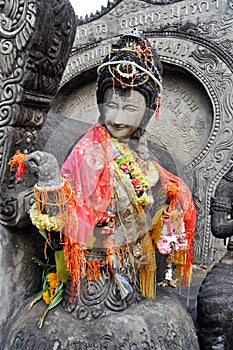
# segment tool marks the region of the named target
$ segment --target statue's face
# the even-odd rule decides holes
[[[146,108],[146,103],[145,99],[143,95],[137,91],[129,90],[121,93],[112,91],[114,89],[108,89],[105,94],[103,110],[105,118],[105,124],[107,129],[112,136],[118,139],[126,139],[130,137],[133,133],[139,126],[144,115]]]

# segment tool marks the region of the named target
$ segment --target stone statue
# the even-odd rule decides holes
[[[48,275],[41,295],[32,302],[42,299],[50,306],[39,323],[41,329],[35,326],[44,306],[43,302],[35,303],[31,310],[24,309],[10,323],[6,344],[22,349],[31,342],[37,349],[41,344],[44,338],[48,349],[55,346],[65,349],[118,348],[124,346],[136,349],[146,348],[179,349],[199,349],[191,320],[171,289],[157,288],[156,300],[156,264],[157,266],[157,283],[173,287],[186,281],[190,277],[193,255],[192,249],[195,224],[195,209],[189,189],[181,179],[167,171],[151,158],[151,153],[145,137],[145,129],[150,119],[159,109],[159,101],[162,88],[162,66],[155,51],[151,47],[149,42],[136,28],[128,30],[111,49],[110,53],[98,69],[97,99],[100,115],[98,124],[90,128],[74,147],[60,170],[55,157],[48,153],[36,151],[24,158],[23,162],[31,173],[37,176],[37,182],[34,187],[35,201],[30,211],[31,220],[45,239],[48,255],[54,250],[56,270]],[[63,303],[53,309],[53,304],[59,304],[64,291]],[[160,324],[167,324],[168,329],[161,329]]]
[[[200,343],[203,349],[232,349],[232,323],[233,311],[232,304],[233,262],[233,253],[231,237],[233,236],[233,219],[232,215],[233,195],[232,189],[233,179],[233,166],[221,179],[216,189],[215,195],[211,203],[211,229],[214,236],[220,239],[229,239],[227,247],[227,252],[221,260],[212,269],[207,275],[201,286],[198,297],[198,315],[197,319],[200,333]]]
[[[231,168],[222,178],[216,190],[214,199],[212,197],[211,208],[211,229],[213,234],[216,238],[225,239],[233,236],[233,222],[232,213],[233,195],[232,191],[233,173],[233,168]],[[228,245],[228,251],[232,250],[232,244],[230,239]]]

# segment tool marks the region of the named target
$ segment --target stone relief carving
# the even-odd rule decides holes
[[[136,26],[150,36],[155,35],[163,35],[167,36],[169,31],[170,35],[179,37],[179,36],[202,42],[204,36],[200,36],[199,29],[200,23],[208,25],[209,22],[215,22],[217,27],[220,21],[219,17],[224,15],[228,11],[228,6],[221,3],[217,0],[199,1],[195,8],[195,11],[191,11],[192,8],[189,1],[180,1],[180,4],[174,4],[173,7],[162,6],[150,7],[142,12],[137,12],[138,19],[134,16],[132,20],[127,14],[117,19],[114,11],[107,12],[105,21],[100,20],[92,21],[89,25],[84,24],[77,27],[76,37],[72,56],[74,59],[74,69],[77,68],[77,63],[75,67],[75,60],[81,60],[81,64],[86,63],[92,59],[85,56],[80,57],[80,53],[86,51],[92,47],[96,52],[97,48],[96,42],[98,38],[103,42],[100,44],[108,50],[107,40],[120,33],[128,26]],[[75,75],[72,71],[72,67],[68,66],[63,78],[65,84],[66,74],[71,78],[70,74]],[[223,52],[212,42],[208,42],[209,46],[213,45],[219,53]],[[114,32],[112,32],[112,28],[108,25],[114,18]],[[96,54],[91,51],[93,61],[98,59]],[[79,68],[79,72],[89,67],[84,66]],[[162,12],[166,12],[166,18],[161,17]],[[69,64],[73,61],[71,57]],[[170,14],[167,17],[168,9]],[[79,55],[74,54],[78,51]],[[208,4],[203,7],[204,3]],[[99,59],[102,58],[98,55]]]
[[[209,157],[205,153],[202,165],[197,167],[196,175],[197,181],[197,188],[196,192],[199,203],[199,208],[198,210],[200,219],[198,225],[203,222],[205,229],[203,256],[207,261],[209,258],[209,252],[212,241],[210,223],[210,218],[208,214],[210,210],[210,199],[213,192],[213,186],[209,185],[209,181],[214,178],[220,176],[216,173],[228,160],[232,153],[232,128],[231,124],[232,120],[232,75],[228,67],[223,63],[219,62],[216,56],[212,55],[208,50],[198,47],[199,48],[192,54],[199,63],[199,67],[205,74],[205,75],[212,86],[218,91],[217,95],[218,102],[213,100],[214,109],[220,112],[219,117],[215,116],[214,127],[212,134],[212,137],[207,144],[211,153]],[[206,211],[203,204],[204,202],[203,193],[206,193],[207,203]],[[219,133],[221,136],[221,142],[215,140]],[[201,232],[201,226],[199,230],[197,225],[197,231]],[[218,104],[222,106],[221,110]]]
[[[162,2],[158,3],[154,7],[152,2],[144,1],[140,1],[140,6],[144,8],[140,8],[135,12],[125,13],[120,16],[120,12],[118,12],[118,18],[116,12],[119,6],[125,7],[124,2],[120,1],[118,6],[114,6],[105,11],[105,21],[102,16],[92,17],[78,23],[81,24],[77,28],[75,43],[74,48],[82,48],[92,43],[96,43],[100,40],[104,40],[115,36],[129,26],[137,26],[140,30],[151,33],[153,31],[157,33],[164,30],[171,32],[178,31],[179,32],[183,30],[186,34],[186,28],[190,28],[190,33],[197,33],[197,27],[204,23],[215,20],[219,23],[219,16],[223,11],[223,9],[227,10],[227,3],[225,5],[218,0],[212,0],[192,2],[186,0],[177,2],[178,1],[169,2],[170,5],[166,6]],[[114,27],[109,25],[114,19]]]
[[[119,291],[115,288],[115,284],[112,278],[108,278],[102,275],[98,281],[91,281],[89,285],[84,281],[82,281],[82,288],[80,297],[76,296],[74,301],[75,307],[71,307],[70,303],[71,297],[71,283],[69,283],[65,293],[63,307],[75,317],[80,320],[85,319],[89,320],[93,320],[102,317],[108,316],[115,313],[118,313],[126,309],[133,304],[142,300],[142,297],[140,291],[140,284],[137,279],[137,288],[124,299],[121,299]]]
[[[0,163],[1,190],[0,217],[2,223],[13,224],[17,221],[17,193],[22,192],[22,186],[14,187],[7,164],[11,156],[18,150],[22,152],[30,152],[35,150],[38,139],[38,132],[42,126],[55,95],[69,56],[69,48],[74,37],[75,19],[73,12],[67,0],[61,1],[58,4],[55,0],[51,1],[49,6],[45,0],[38,1],[32,0],[24,1],[20,0],[12,1],[8,0],[1,3],[0,24],[0,131],[1,138]]]
[[[125,0],[127,1],[120,2],[115,11],[115,16],[117,17],[121,17],[126,14],[133,13],[131,12],[136,12],[141,9],[146,9],[150,5],[145,2],[138,0],[137,0],[133,2],[129,0]]]
[[[70,118],[79,120],[87,123],[91,125],[95,124],[98,119],[98,111],[96,99],[96,83],[93,81],[88,84],[83,86],[76,90],[72,90],[68,95],[62,97],[62,99],[58,99],[52,109],[54,113],[62,115]]]
[[[222,48],[225,56],[232,53],[232,47],[233,42],[230,33],[229,29],[231,28],[233,20],[232,18],[233,10],[233,5],[232,0],[228,0],[230,1],[222,3],[220,1],[216,2],[216,6],[219,10],[219,16],[214,20],[209,20],[208,22],[198,21],[198,25],[190,23],[186,24],[183,29],[181,26],[180,30],[187,30],[187,32],[191,34],[191,33],[202,36],[208,39],[214,40],[218,44],[217,48],[220,54]]]
[[[197,300],[197,322],[199,330],[199,335],[200,345],[203,350],[213,347],[220,347],[231,350],[230,337],[232,341],[232,329],[230,329],[232,322],[232,303],[229,303],[231,296],[232,277],[233,277],[232,261],[233,257],[232,250],[232,208],[233,198],[232,194],[233,176],[233,167],[230,167],[221,179],[217,185],[213,196],[211,199],[211,227],[213,235],[221,240],[225,239],[227,243],[227,252],[217,264],[216,263],[206,276],[202,283]],[[228,305],[223,309],[222,305]]]
[[[0,288],[1,301],[0,328],[0,346],[1,350],[4,337],[1,333],[6,329],[5,325],[22,302],[40,288],[39,269],[28,257],[26,251],[42,259],[43,249],[39,237],[34,236],[33,227],[21,228],[27,221],[26,213],[32,204],[32,189],[27,189],[21,184],[15,185],[14,174],[9,172],[8,162],[13,154],[18,150],[22,152],[30,152],[37,148],[38,135],[55,95],[69,55],[76,28],[76,18],[68,0],[0,0],[0,224],[0,277],[2,282]],[[32,185],[29,179],[28,188]]]
[[[180,307],[174,312],[166,305],[167,299],[172,294],[168,290],[164,290],[164,296],[161,290],[157,298],[157,303],[155,308],[153,302],[139,303],[126,311],[122,311],[96,321],[80,320],[76,323],[73,317],[69,313],[65,313],[61,306],[57,306],[56,311],[56,316],[51,317],[48,315],[45,327],[38,329],[33,318],[37,317],[35,313],[31,316],[27,312],[21,320],[16,320],[12,326],[12,333],[7,336],[5,344],[18,349],[32,348],[39,349],[43,348],[78,349],[96,349],[100,350],[109,349],[130,349],[134,350],[147,349],[172,349],[176,348],[199,349],[196,339],[191,320],[185,318],[184,308]],[[179,305],[178,299],[173,293],[173,305]],[[161,327],[160,316],[166,314],[163,323],[163,327]],[[54,317],[56,317],[56,329],[51,332],[47,331],[54,328]],[[37,303],[37,313],[41,311],[40,305]],[[178,321],[173,325],[174,317],[178,317]],[[64,324],[70,325],[64,331]]]
[[[201,85],[195,89],[193,86],[195,83],[189,77],[182,74],[183,73],[177,74],[168,71],[164,80],[164,90],[162,100],[161,102],[162,106],[159,120],[153,120],[148,130],[151,135],[151,141],[153,141],[155,135],[163,145],[163,146],[167,148],[172,155],[184,165],[188,165],[200,152],[204,146],[207,138],[208,138],[211,132],[212,119],[211,118],[212,111],[211,104],[206,95],[205,91],[201,90]],[[170,136],[172,132],[173,137]]]
[[[29,44],[30,38],[35,28],[36,14],[35,1],[30,1],[28,6],[24,3],[22,7],[18,1],[15,5],[11,2],[6,3],[1,14],[0,26],[1,40],[0,52],[1,56],[1,99],[0,106],[1,126],[18,124],[19,112],[20,106],[16,103],[22,100],[23,96],[23,90],[19,83],[23,81],[24,67],[26,63],[27,55],[25,49]]]
[[[106,7],[105,6],[101,6],[101,11],[97,10],[95,14],[91,13],[89,17],[87,14],[83,20],[82,16],[78,18],[77,23],[80,24],[85,23],[98,18],[103,15],[107,13],[116,6],[120,4],[121,4],[122,0],[115,0],[111,1],[109,0]],[[138,1],[138,0],[133,3],[127,2],[126,7],[134,9],[135,7],[139,6],[143,7],[150,6],[142,3],[145,2],[149,4],[170,4],[183,0],[150,0]],[[125,7],[124,3],[121,8],[121,9]]]
[[[10,154],[19,149],[25,152],[32,152],[36,147],[39,130],[42,126],[48,110],[55,94],[67,57],[62,61],[62,51],[68,52],[70,41],[72,37],[72,23],[67,24],[65,14],[69,18],[70,13],[66,6],[69,2],[60,0],[58,5],[57,1],[41,1],[35,2],[40,8],[43,20],[40,24],[37,20],[38,6],[34,7],[36,19],[30,35],[32,40],[29,45],[26,40],[22,49],[22,56],[18,47],[12,52],[12,56],[21,57],[21,61],[17,59],[12,66],[13,71],[4,77],[5,72],[3,66],[2,73],[2,88],[5,94],[9,92],[8,104],[12,107],[14,114],[8,116],[3,112],[5,119],[2,128],[2,143],[4,159],[2,175],[2,183],[1,194],[8,191],[8,197],[2,196],[0,218],[5,225],[13,225],[18,224],[17,219],[18,211],[25,211],[31,200],[30,193],[22,193],[16,197],[13,177],[9,176],[6,166]],[[187,325],[187,332],[192,335],[188,338],[186,332],[181,332],[179,339],[173,335],[179,333],[175,330],[177,323],[172,321],[175,325],[165,330],[166,334],[165,340],[159,337],[152,331],[153,337],[149,338],[151,332],[146,332],[139,322],[139,342],[135,341],[134,328],[131,335],[127,334],[122,340],[117,333],[110,334],[101,329],[101,344],[98,337],[92,339],[89,335],[77,342],[72,338],[58,334],[56,340],[45,328],[45,336],[41,336],[35,325],[31,326],[31,321],[25,323],[19,320],[18,333],[7,330],[10,340],[5,342],[13,347],[22,348],[39,347],[61,347],[61,339],[65,338],[64,341],[69,341],[68,348],[77,347],[83,348],[96,347],[104,348],[110,344],[115,347],[127,346],[131,348],[156,348],[165,341],[167,346],[172,349],[175,343],[178,348],[183,336],[187,343],[197,344],[195,334],[189,321],[183,322],[185,317],[181,316],[182,321],[180,327],[183,323]],[[105,301],[106,310],[122,310],[126,307],[125,303],[131,304],[132,300],[127,300],[119,306],[118,299],[114,297]],[[15,12],[17,21],[23,12],[21,5],[26,4],[30,7],[31,3],[20,0],[14,4],[10,2],[3,8],[6,14],[19,6],[19,11]],[[37,34],[38,30],[44,31],[43,25],[50,23],[52,27],[49,31],[45,30],[49,43],[43,38],[41,43]],[[168,325],[172,316],[170,306],[167,312],[166,321]],[[100,311],[94,307],[91,313],[93,318],[97,317]],[[19,36],[20,40],[26,39],[28,34],[26,30],[23,35]],[[14,304],[17,299],[17,293],[11,310],[19,306]],[[86,294],[83,300],[84,305],[90,295]],[[58,326],[58,332],[63,332],[64,327]],[[18,40],[15,36],[12,40],[12,46]],[[149,319],[151,319],[149,312],[144,311]],[[86,310],[74,310],[80,314]],[[47,6],[52,6],[53,11],[49,11]],[[29,329],[25,329],[25,324],[29,324]],[[23,295],[21,300],[25,299],[28,295]],[[5,108],[4,99],[0,100]],[[181,313],[178,309],[178,321]],[[64,25],[57,27],[57,22]],[[190,107],[195,110],[195,103]],[[174,305],[178,304],[173,297]],[[11,256],[15,258],[14,251]],[[10,146],[8,151],[5,146]],[[14,320],[11,324],[14,328]],[[184,101],[189,104],[190,100]],[[25,311],[28,317],[28,310]],[[60,40],[60,35],[64,40]],[[162,301],[162,305],[167,304]],[[70,334],[74,334],[72,329]],[[60,318],[58,313],[58,322]],[[64,325],[66,321],[62,320]],[[74,16],[72,20],[74,24]]]

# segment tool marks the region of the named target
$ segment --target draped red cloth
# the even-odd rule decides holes
[[[76,214],[78,218],[78,225],[73,219],[72,208],[71,208],[68,222],[66,226],[65,233],[73,243],[86,246],[90,244],[92,237],[94,228],[108,208],[113,193],[114,175],[114,151],[110,136],[108,132],[103,126],[96,125],[91,128],[75,146],[62,167],[61,173],[64,178],[68,180],[74,193],[73,199],[76,207]],[[167,171],[158,164],[154,162],[159,172],[162,185],[166,193],[166,187],[169,182],[173,182],[177,184],[179,189],[177,199],[183,210],[184,214],[184,221],[186,237],[188,241],[188,249],[186,256],[183,278],[185,282],[189,275],[193,260],[193,243],[196,220],[196,212],[190,191],[187,186],[181,179]]]
[[[100,125],[96,125],[91,128],[75,146],[63,165],[61,171],[61,175],[70,182],[71,187],[75,194],[74,199],[76,203],[76,211],[78,218],[78,227],[72,219],[72,213],[70,213],[65,233],[71,239],[80,244],[89,245],[91,240],[94,228],[105,212],[110,202],[113,191],[114,171],[114,167],[113,148],[110,136],[106,129]]]

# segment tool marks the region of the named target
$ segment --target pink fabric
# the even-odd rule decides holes
[[[114,171],[114,164],[113,149],[110,136],[106,129],[100,125],[96,125],[91,128],[75,146],[67,159],[63,165],[61,171],[61,175],[68,180],[75,194],[76,208],[78,219],[78,228],[73,227],[73,221],[70,216],[66,232],[71,239],[81,244],[89,245],[91,240],[94,228],[105,212],[110,202],[113,191]]]

